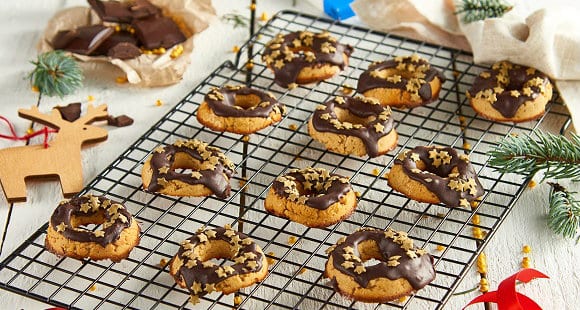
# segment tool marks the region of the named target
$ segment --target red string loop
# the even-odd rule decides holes
[[[56,133],[59,131],[51,128],[45,127],[41,129],[25,135],[23,136],[18,136],[11,122],[5,117],[0,115],[0,120],[4,121],[9,127],[10,135],[0,134],[0,138],[17,141],[19,140],[23,140],[27,141],[32,138],[39,135],[44,135],[43,144],[44,148],[48,148],[48,135],[51,133]]]

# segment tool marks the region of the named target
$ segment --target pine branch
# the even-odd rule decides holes
[[[555,233],[560,234],[566,238],[575,238],[577,244],[580,240],[580,201],[576,200],[574,196],[575,192],[570,192],[562,186],[556,183],[549,183],[552,187],[552,192],[549,198],[548,227],[550,227]]]
[[[522,174],[528,176],[544,170],[544,176],[542,181],[549,178],[558,179],[571,179],[574,181],[580,181],[580,137],[572,132],[570,140],[561,135],[556,135],[538,130],[535,133],[536,141],[531,135],[517,136],[509,136],[500,141],[497,147],[488,153],[490,157],[489,164],[499,171]]]
[[[58,95],[60,97],[73,93],[78,88],[82,86],[83,75],[81,70],[75,60],[71,57],[66,55],[61,51],[51,51],[39,55],[36,61],[30,62],[35,65],[35,69],[29,74],[31,84],[39,89],[40,93],[50,96]]]
[[[224,14],[221,18],[224,22],[233,24],[234,29],[235,28],[242,27],[246,27],[250,24],[250,19],[240,14],[234,13],[230,13],[228,14]]]
[[[506,4],[501,0],[462,0],[458,5],[455,15],[465,13],[461,20],[465,23],[469,23],[480,20],[483,20],[487,18],[501,17],[504,14],[512,9],[512,7]]]

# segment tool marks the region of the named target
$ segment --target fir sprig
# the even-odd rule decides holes
[[[490,158],[489,163],[497,170],[501,172],[508,172],[528,175],[532,175],[540,171],[544,170],[544,176],[542,181],[549,178],[558,179],[571,179],[575,181],[580,181],[580,137],[572,132],[570,140],[561,135],[556,135],[539,131],[535,131],[536,140],[531,135],[509,136],[503,139],[493,151],[489,152]]]
[[[32,85],[38,88],[41,93],[45,95],[62,97],[72,93],[78,88],[82,86],[83,75],[81,70],[76,62],[72,57],[68,56],[61,51],[51,51],[39,55],[36,61],[30,62],[36,67],[29,75],[30,80]]]
[[[246,27],[248,26],[250,22],[249,18],[240,14],[234,13],[230,13],[228,14],[224,14],[221,18],[224,22],[233,24],[234,29],[235,28],[242,27]]]
[[[556,233],[562,235],[566,238],[575,238],[577,244],[580,240],[580,202],[574,196],[577,192],[570,192],[562,186],[556,183],[549,183],[552,187],[552,192],[549,199],[548,226]]]
[[[463,0],[458,4],[456,14],[465,14],[462,18],[463,23],[469,23],[480,20],[483,20],[487,18],[500,17],[504,14],[512,9],[512,6],[506,4],[501,0]]]
[[[571,132],[570,140],[563,136],[547,133],[537,130],[534,139],[531,135],[509,136],[500,141],[494,150],[488,153],[490,165],[500,172],[508,172],[521,174],[529,176],[543,170],[544,174],[542,181],[549,178],[556,179],[571,179],[575,181],[580,181],[580,136]],[[576,242],[580,242],[580,202],[574,196],[577,192],[571,192],[556,183],[548,183],[553,187],[549,198],[548,227],[556,233],[568,238],[576,238]]]

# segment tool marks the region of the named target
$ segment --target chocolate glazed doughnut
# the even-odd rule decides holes
[[[441,72],[433,67],[424,59],[415,54],[411,56],[398,56],[391,60],[384,61],[371,64],[368,69],[360,75],[357,86],[357,91],[367,97],[373,97],[378,99],[382,104],[396,107],[411,108],[423,105],[432,102],[438,98],[441,87],[445,80],[445,78]]]
[[[323,105],[319,105],[310,120],[308,125],[309,133],[314,139],[322,143],[330,150],[345,155],[352,154],[363,156],[376,157],[386,153],[395,147],[399,136],[394,129],[390,106],[381,106],[377,100],[373,98],[337,96]]]
[[[285,174],[277,177],[268,193],[264,203],[266,211],[278,216],[283,217],[310,227],[326,227],[336,223],[350,216],[356,207],[357,203],[356,196],[347,178],[337,174],[331,174],[326,169],[309,167],[302,169],[291,169]]]
[[[140,228],[132,216],[121,203],[108,199],[103,196],[95,196],[88,194],[80,197],[62,201],[54,211],[50,219],[45,242],[45,246],[48,251],[60,256],[65,256],[77,259],[89,258],[94,260],[111,259],[114,263],[126,258],[134,247],[140,243]],[[101,229],[93,231],[80,227],[89,224],[101,225]]]
[[[435,273],[432,257],[423,249],[414,248],[412,239],[408,238],[406,232],[397,232],[389,228],[385,231],[371,228],[364,228],[358,230],[347,237],[343,237],[334,245],[327,250],[329,257],[326,264],[325,277],[330,278],[335,290],[343,295],[358,301],[384,303],[408,295],[424,287],[435,279]],[[378,260],[378,264],[365,266],[364,262],[370,259]]]
[[[482,72],[474,81],[473,86],[467,93],[471,105],[476,112],[486,118],[496,121],[501,121],[522,122],[536,119],[542,116],[545,112],[545,106],[552,96],[552,86],[547,76],[534,68],[513,64],[506,61],[494,63],[491,70]]]
[[[170,273],[174,278],[177,284],[184,288],[188,289],[191,295],[190,301],[194,304],[199,303],[199,297],[217,291],[229,294],[260,281],[266,277],[268,270],[268,265],[266,257],[260,247],[254,241],[244,234],[233,230],[230,225],[223,227],[218,227],[211,229],[201,229],[193,236],[183,241],[177,253],[169,263]],[[228,264],[218,265],[210,260],[214,258],[222,258],[235,263],[230,265]]]
[[[463,154],[459,155],[453,148],[447,147],[425,146],[418,146],[411,150],[407,150],[398,156],[388,175],[388,184],[394,189],[417,201],[431,203],[443,203],[449,206],[458,207],[456,206],[470,207],[470,202],[479,198],[484,192],[483,188],[472,165],[470,164],[468,156]]]
[[[216,131],[225,131],[240,134],[250,134],[267,127],[281,120],[286,111],[285,106],[277,101],[273,94],[250,88],[243,86],[236,86],[226,85],[221,88],[212,88],[200,106],[197,112],[197,118],[200,123]]]
[[[142,169],[143,186],[147,191],[176,196],[207,196],[213,194],[220,198],[225,198],[229,196],[231,188],[229,181],[234,172],[234,164],[217,148],[211,146],[200,140],[193,139],[188,141],[178,140],[173,144],[156,148],[153,153],[145,163]],[[178,168],[191,169],[191,172],[176,172]]]
[[[337,42],[336,38],[332,37],[328,32],[316,33],[305,31],[300,31],[285,35],[279,34],[272,40],[266,44],[262,59],[271,70],[273,70],[275,77],[274,82],[282,87],[293,89],[299,84],[308,84],[324,80],[333,76],[348,66],[348,60],[354,49],[349,45],[344,45]]]

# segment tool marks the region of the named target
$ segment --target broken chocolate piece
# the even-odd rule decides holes
[[[123,42],[116,45],[108,50],[107,55],[112,58],[122,59],[122,60],[135,58],[141,55],[141,50],[135,45],[127,42]]]
[[[146,18],[152,16],[156,16],[161,15],[161,9],[153,4],[147,0],[136,0],[130,7],[131,13],[132,11],[133,18],[138,19]]]
[[[110,49],[114,47],[120,43],[129,43],[136,46],[138,45],[138,41],[132,34],[127,31],[116,31],[102,43],[99,47],[95,52],[96,55],[107,55]]]
[[[126,115],[121,115],[116,117],[109,115],[107,119],[107,124],[111,126],[119,127],[123,127],[132,125],[134,121],[134,120]]]
[[[146,49],[153,49],[161,47],[165,48],[169,48],[186,40],[186,38],[177,25],[171,18],[165,17],[150,17],[150,18],[133,21],[132,25],[135,29],[135,34]]]
[[[62,49],[74,53],[85,55],[89,55],[95,51],[100,45],[104,41],[113,34],[114,30],[110,28],[100,25],[93,25],[89,26],[85,26],[79,27],[73,30],[69,30],[59,31],[55,36],[52,43],[54,49]]]
[[[116,1],[109,1],[91,0],[87,0],[92,9],[95,11],[102,21],[120,23],[130,23],[133,19],[133,14],[129,7],[128,3]]]
[[[80,118],[81,112],[81,105],[81,102],[71,103],[66,106],[57,106],[53,108],[58,110],[62,118],[67,121],[72,122]]]

